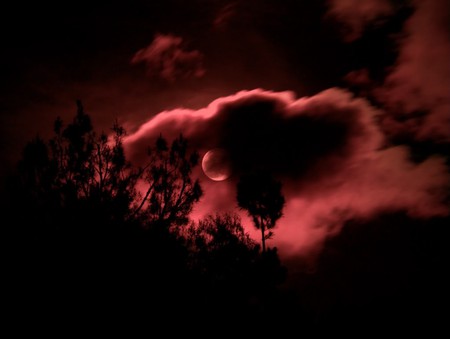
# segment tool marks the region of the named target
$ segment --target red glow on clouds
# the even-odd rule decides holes
[[[446,165],[442,157],[432,157],[421,163],[414,163],[409,160],[409,151],[407,147],[386,147],[384,137],[374,119],[381,114],[364,99],[356,98],[345,90],[333,88],[311,97],[296,99],[293,92],[273,92],[260,89],[239,92],[233,95],[215,100],[206,107],[198,110],[178,109],[162,112],[152,118],[126,139],[125,147],[133,162],[139,162],[145,154],[146,145],[152,144],[160,133],[170,140],[182,133],[202,156],[211,148],[223,146],[228,126],[234,126],[232,136],[241,147],[233,152],[250,150],[254,138],[259,137],[258,131],[264,132],[262,138],[267,137],[267,128],[259,121],[254,121],[253,130],[241,132],[238,126],[250,126],[246,120],[249,114],[263,106],[268,108],[260,111],[261,119],[275,122],[273,126],[282,136],[291,133],[288,126],[299,122],[307,124],[314,130],[287,140],[299,142],[289,151],[307,152],[297,154],[295,159],[279,157],[280,161],[294,161],[283,164],[270,164],[273,154],[284,153],[284,149],[262,152],[268,159],[252,158],[254,162],[264,162],[282,181],[286,204],[284,215],[278,222],[274,238],[269,244],[280,248],[281,253],[288,254],[298,253],[315,254],[326,237],[338,231],[344,221],[353,218],[368,218],[381,211],[406,210],[411,216],[425,218],[449,213],[448,208],[443,202],[449,182]],[[237,211],[235,186],[240,172],[221,182],[214,182],[205,176],[200,167],[193,175],[200,177],[205,194],[191,216],[196,219],[211,213]],[[241,215],[249,233],[258,239],[258,233],[254,231],[249,218],[241,211]],[[235,155],[235,165],[243,171],[249,169],[239,162],[249,155]],[[335,137],[335,144],[325,149],[320,145],[321,141],[332,142]],[[283,148],[283,143],[274,143]],[[346,132],[336,134],[334,130]],[[306,163],[301,162],[303,157]]]
[[[213,24],[214,28],[219,29],[225,29],[229,23],[229,22],[235,14],[236,8],[236,3],[229,3],[222,7],[219,11],[214,19]]]
[[[183,44],[183,40],[180,36],[157,34],[152,42],[149,46],[138,51],[131,60],[132,65],[143,62],[146,64],[147,70],[149,76],[158,76],[163,79],[172,82],[179,78],[201,77],[205,74],[205,70],[202,65],[203,60],[203,56],[198,50],[186,50]]]
[[[428,139],[450,142],[450,47],[448,29],[448,22],[450,7],[448,1],[421,0],[415,2],[416,10],[406,23],[404,27],[405,37],[399,41],[400,53],[396,65],[387,77],[383,86],[377,90],[376,94],[389,110],[401,115],[409,121],[407,126],[410,132],[419,140]],[[391,119],[391,124],[395,124],[396,129],[405,129],[405,127]],[[417,116],[417,112],[427,112]]]
[[[400,136],[408,135],[418,140],[431,140],[439,142],[450,142],[450,62],[450,47],[448,29],[450,6],[448,1],[434,0],[417,0],[412,2],[415,11],[404,24],[401,35],[397,39],[399,54],[395,64],[389,71],[382,85],[370,84],[367,70],[362,69],[350,72],[345,78],[348,82],[358,86],[365,91],[360,94],[367,94],[368,88],[385,108],[386,112],[382,118],[383,128],[389,135]],[[377,0],[363,1],[349,0],[339,1],[330,1],[328,15],[336,20],[341,28],[346,32],[345,40],[350,41],[360,38],[366,25],[391,14],[393,3],[385,0]]]

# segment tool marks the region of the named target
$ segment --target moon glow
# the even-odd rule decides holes
[[[216,149],[209,150],[204,156],[202,160],[202,168],[206,176],[215,181],[221,181],[225,180],[229,178],[232,172],[231,164],[228,153],[226,150],[219,148],[214,148]]]

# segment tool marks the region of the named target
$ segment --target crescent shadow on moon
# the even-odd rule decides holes
[[[224,149],[220,148],[215,148],[210,150],[203,156],[202,163],[202,168],[205,174],[209,178],[214,181],[223,181],[227,179],[231,176],[232,170],[228,152]]]

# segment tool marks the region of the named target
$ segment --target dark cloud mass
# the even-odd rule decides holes
[[[228,150],[233,165],[233,176],[228,180],[220,183],[212,182],[199,171],[205,190],[205,197],[196,211],[196,217],[217,211],[233,209],[235,205],[235,184],[240,175],[260,169],[269,170],[283,182],[287,202],[283,219],[280,223],[283,228],[274,241],[288,252],[301,250],[308,251],[320,244],[327,234],[335,232],[344,221],[354,217],[367,218],[381,211],[406,211],[417,218],[448,214],[448,208],[443,202],[449,182],[448,171],[442,157],[432,157],[419,164],[412,163],[408,158],[409,150],[405,147],[386,147],[385,139],[376,122],[380,112],[363,99],[353,97],[351,93],[335,87],[311,97],[296,98],[292,92],[274,92],[261,90],[243,91],[231,96],[217,99],[205,108],[197,110],[180,109],[162,112],[144,124],[126,140],[126,147],[132,159],[140,163],[145,156],[146,145],[152,144],[160,133],[171,139],[182,133],[189,139],[192,148],[198,150],[202,156],[210,149],[218,147]]]
[[[131,152],[141,149],[156,135],[146,131],[158,129],[162,133],[172,137],[179,133],[185,134],[193,146],[200,149],[220,147],[229,151],[236,175],[262,169],[268,170],[276,175],[296,179],[315,168],[318,162],[328,160],[329,166],[336,155],[347,160],[364,145],[374,143],[373,139],[380,139],[381,135],[366,121],[374,118],[375,111],[368,110],[367,117],[363,117],[364,101],[352,101],[347,93],[332,89],[313,97],[295,100],[293,93],[287,92],[281,93],[259,90],[238,93],[232,96],[216,100],[206,108],[198,111],[178,110],[162,113],[143,126],[129,140],[138,139],[142,146],[130,146]],[[340,96],[349,103],[341,104],[335,101]]]

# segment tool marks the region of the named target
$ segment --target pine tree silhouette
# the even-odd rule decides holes
[[[270,230],[275,227],[277,221],[282,215],[282,210],[285,204],[285,200],[281,192],[281,183],[277,181],[269,174],[265,172],[258,172],[251,174],[243,175],[237,185],[237,199],[239,207],[246,210],[251,217],[256,228],[261,230],[262,244],[262,251],[266,252],[265,240],[270,238],[273,234]]]

